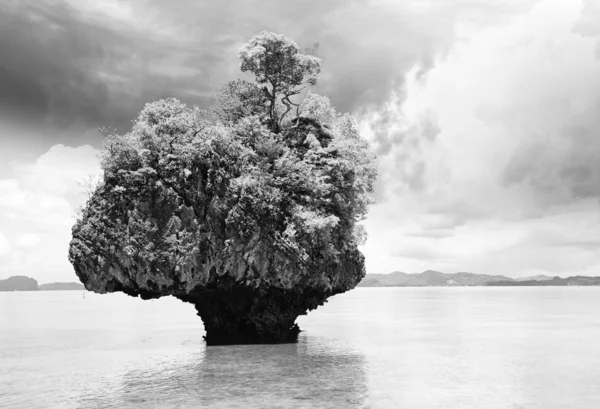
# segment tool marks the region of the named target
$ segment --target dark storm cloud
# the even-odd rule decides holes
[[[53,134],[52,130],[67,130],[74,126],[79,131],[104,125],[127,128],[129,122],[145,101],[168,95],[185,97],[188,83],[194,83],[194,91],[207,91],[207,84],[199,79],[200,74],[171,75],[167,72],[152,72],[153,66],[162,61],[185,55],[186,47],[175,45],[169,48],[168,44],[122,25],[95,21],[65,3],[23,2],[0,5],[0,54],[3,58],[0,64],[1,114],[5,120],[38,124],[49,134]],[[203,57],[205,64],[180,58],[181,64],[188,64],[199,70],[214,60],[205,50],[197,49],[191,60]],[[61,133],[62,138],[68,137],[68,133]]]
[[[586,115],[578,119],[577,123],[566,127],[562,130],[559,141],[549,142],[536,142],[520,147],[505,168],[502,177],[505,185],[525,184],[532,188],[540,200],[549,204],[560,203],[575,198],[600,198],[600,100],[589,109]]]
[[[483,24],[501,21],[516,11],[529,7],[531,2],[509,2],[493,1],[483,6],[466,0],[451,3],[439,0],[424,5],[417,1],[395,2],[345,1],[235,1],[221,2],[184,0],[174,5],[154,0],[131,0],[118,3],[45,0],[23,0],[0,3],[0,95],[1,119],[37,126],[47,136],[49,144],[60,142],[74,144],[90,142],[80,136],[99,126],[116,126],[123,132],[144,103],[164,96],[175,96],[189,103],[205,105],[210,94],[224,81],[240,76],[236,52],[240,45],[262,30],[281,32],[293,38],[302,48],[320,43],[318,54],[324,59],[324,72],[317,91],[328,94],[339,110],[344,111],[376,107],[388,98],[392,89],[402,82],[403,73],[416,63],[420,64],[424,76],[438,53],[446,52],[454,39],[454,27],[458,18],[475,18]],[[119,9],[127,10],[124,17],[118,13]]]
[[[51,117],[59,122],[80,117],[85,120],[93,116],[104,117],[97,109],[105,109],[108,92],[107,86],[95,76],[95,63],[106,58],[104,48],[98,40],[102,35],[110,39],[111,33],[99,27],[89,26],[77,22],[72,9],[63,5],[48,7],[40,7],[22,2],[13,2],[12,7],[5,4],[1,6],[0,21],[0,52],[2,56],[0,84],[1,88],[2,114],[30,121],[41,122]],[[90,102],[94,102],[94,109],[90,109]]]

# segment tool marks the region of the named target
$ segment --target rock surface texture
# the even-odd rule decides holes
[[[69,258],[86,289],[100,293],[119,291],[146,299],[171,295],[194,305],[205,326],[207,344],[295,342],[298,334],[297,317],[323,304],[328,297],[354,288],[365,275],[364,259],[357,247],[365,237],[358,222],[365,216],[376,175],[374,158],[351,116],[337,114],[326,98],[310,93],[294,103],[291,99],[302,84],[313,85],[321,62],[314,57],[299,54],[297,45],[284,37],[264,32],[241,49],[242,68],[256,73],[256,83],[234,80],[222,88],[211,110],[191,109],[171,98],[146,105],[128,134],[107,136],[102,158],[103,178],[90,197],[72,231]]]

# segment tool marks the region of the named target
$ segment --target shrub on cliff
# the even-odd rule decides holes
[[[86,288],[99,292],[120,291],[146,298],[173,295],[195,304],[206,325],[217,313],[204,302],[210,298],[213,306],[234,294],[239,298],[250,297],[240,308],[224,305],[220,310],[255,310],[252,317],[246,317],[244,331],[265,332],[278,313],[295,317],[324,302],[327,296],[353,288],[364,275],[364,260],[357,247],[365,236],[358,222],[365,217],[376,174],[375,161],[352,116],[337,113],[327,98],[305,91],[305,87],[315,85],[321,64],[320,58],[299,53],[297,45],[282,35],[263,32],[240,49],[241,69],[255,74],[255,82],[236,80],[223,85],[210,110],[191,108],[172,98],[147,104],[136,119],[130,133],[107,137],[102,155],[103,180],[93,193],[74,228],[69,257]],[[302,301],[298,298],[293,311],[268,313],[285,307],[256,306],[277,292],[313,294]]]

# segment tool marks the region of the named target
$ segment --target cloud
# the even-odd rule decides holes
[[[594,249],[598,230],[600,97],[600,33],[597,1],[570,1],[443,0],[394,2],[361,0],[320,2],[296,1],[231,2],[181,1],[176,8],[155,0],[97,1],[24,0],[0,3],[0,48],[3,58],[0,86],[5,91],[0,98],[0,222],[9,243],[16,243],[18,232],[31,231],[39,235],[52,272],[71,271],[66,258],[72,209],[84,199],[75,180],[97,170],[94,148],[100,144],[97,126],[115,126],[124,132],[145,102],[170,95],[203,107],[217,86],[240,75],[236,53],[240,45],[262,30],[282,31],[304,48],[319,42],[318,54],[324,59],[324,71],[316,91],[328,95],[340,111],[352,110],[361,120],[361,128],[379,155],[380,176],[376,191],[377,201],[366,222],[370,239],[364,247],[369,272],[440,270],[493,272],[514,275],[544,271],[556,273],[591,272],[600,264],[600,256]],[[0,271],[44,269],[40,256],[18,249],[0,259]],[[89,147],[69,148],[89,143]]]
[[[0,179],[0,207],[18,207],[22,206],[26,204],[26,194],[19,187],[19,181],[16,179]]]
[[[488,214],[485,209],[481,209],[474,205],[460,198],[453,199],[455,200],[438,203],[434,203],[425,209],[430,216],[437,216],[435,221],[426,224],[422,226],[426,228],[451,229],[463,225],[467,222],[487,218]]]
[[[12,167],[19,176],[19,186],[23,187],[25,191],[35,192],[38,199],[45,199],[40,205],[52,207],[53,203],[57,205],[65,201],[70,206],[75,206],[81,203],[84,179],[95,176],[99,174],[99,164],[98,151],[88,145],[72,148],[60,144],[52,147],[32,163],[16,164]]]
[[[44,282],[56,279],[71,280],[75,278],[73,270],[67,258],[72,226],[74,222],[77,207],[83,204],[87,198],[82,184],[89,176],[98,177],[101,170],[96,150],[89,146],[73,148],[62,145],[55,145],[34,161],[27,163],[13,163],[14,178],[0,180],[0,223],[3,235],[0,239],[0,275],[26,274]],[[10,253],[5,248],[9,243],[13,243]]]
[[[412,231],[410,230],[405,231],[403,234],[404,237],[411,237],[424,238],[435,239],[446,238],[454,236],[454,229],[429,229],[429,228],[425,230],[421,228],[417,228]]]
[[[31,233],[28,233],[23,235],[18,238],[16,244],[20,247],[33,247],[37,245],[40,241],[41,240],[39,236],[35,234]]]
[[[381,175],[376,204],[365,223],[370,237],[364,248],[368,272],[381,273],[397,270],[417,272],[432,268],[450,272],[461,271],[491,272],[513,276],[542,271],[565,275],[581,272],[600,274],[592,269],[600,263],[600,215],[598,204],[600,193],[600,63],[595,54],[596,32],[587,26],[582,36],[581,15],[589,11],[590,3],[547,1],[536,4],[529,13],[518,15],[497,27],[475,27],[465,24],[457,26],[457,41],[446,55],[435,61],[423,77],[418,65],[407,73],[395,99],[384,106],[384,110],[364,117],[362,128],[378,150]],[[600,20],[587,20],[594,27],[600,26]]]
[[[456,261],[456,255],[449,251],[437,248],[426,242],[424,243],[418,243],[413,241],[402,246],[391,254],[395,257],[413,259],[417,259],[429,263],[448,263]]]
[[[600,197],[600,139],[598,135],[600,128],[600,83],[599,81],[597,102],[588,106],[584,114],[571,119],[571,123],[558,128],[554,134],[547,135],[545,142],[537,141],[531,142],[520,147],[508,163],[503,173],[503,182],[508,185],[517,184],[525,184],[535,191],[538,197],[542,198],[547,204],[560,203],[577,198],[595,198]]]
[[[1,233],[0,234],[0,256],[2,256],[10,252],[10,245],[8,241],[5,236]]]
[[[583,8],[579,17],[574,26],[574,31],[583,35],[591,37],[596,37],[600,38],[600,17],[600,3],[594,0],[583,0]],[[596,55],[600,58],[600,56]]]
[[[432,67],[437,56],[448,51],[456,39],[455,27],[458,21],[467,20],[475,24],[492,25],[502,23],[515,14],[529,8],[534,0],[511,2],[491,0],[485,5],[465,0],[449,3],[443,0],[394,2],[357,0],[336,0],[324,2],[264,0],[259,3],[239,0],[224,2],[182,0],[176,8],[155,0],[140,0],[89,2],[58,0],[23,0],[0,3],[0,54],[4,57],[0,75],[0,113],[5,123],[18,124],[19,134],[9,137],[38,141],[29,145],[30,149],[46,149],[57,143],[75,146],[88,143],[98,148],[100,140],[94,130],[101,126],[116,127],[124,133],[145,102],[168,96],[177,97],[188,103],[206,105],[211,94],[224,82],[242,76],[236,54],[239,47],[262,30],[281,32],[291,37],[303,48],[319,43],[319,54],[324,60],[324,71],[317,91],[327,94],[339,110],[359,112],[377,108],[389,99],[391,89],[402,85],[404,73],[417,62],[420,66],[419,76],[423,76]]]

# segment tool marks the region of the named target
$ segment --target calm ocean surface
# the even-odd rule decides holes
[[[144,301],[119,294],[101,295],[78,292],[26,292],[0,293],[0,408],[374,408],[587,408],[600,409],[600,287],[516,288],[431,288],[361,288],[333,298],[328,303],[298,320],[303,331],[298,344],[248,346],[205,347],[203,326],[192,305],[171,298]]]

